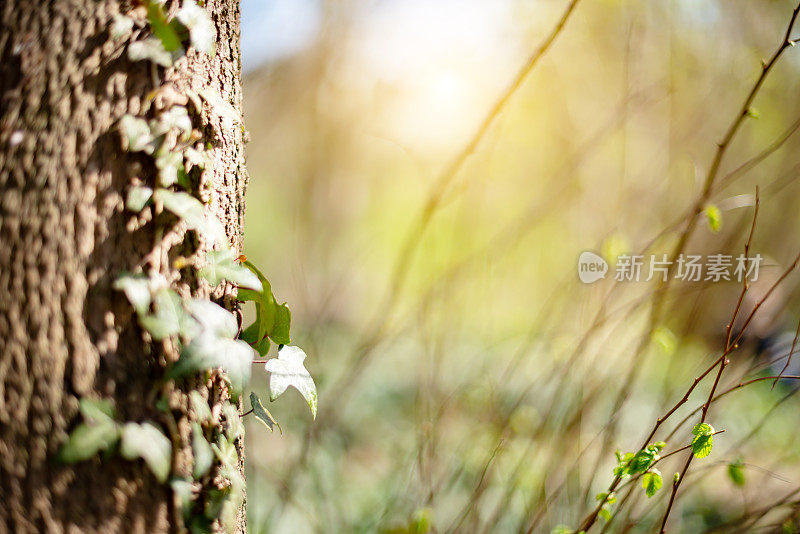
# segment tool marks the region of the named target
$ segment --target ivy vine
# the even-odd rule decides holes
[[[195,168],[201,175],[210,158],[187,107],[174,103],[150,118],[126,115],[117,123],[124,151],[143,154],[152,160],[156,177],[154,185],[130,184],[124,207],[135,214],[152,207],[156,213],[169,212],[190,231],[197,233],[213,246],[194,273],[214,287],[226,281],[238,287],[238,302],[254,302],[257,319],[242,331],[234,313],[207,298],[185,298],[158,272],[121,273],[112,286],[123,293],[135,312],[139,324],[152,340],[169,345],[180,355],[175,364],[168,364],[163,378],[176,381],[220,369],[232,401],[237,402],[249,382],[255,355],[267,356],[272,343],[278,345],[278,358],[267,359],[265,367],[269,374],[270,400],[274,400],[292,385],[302,394],[315,418],[317,409],[317,393],[315,383],[303,364],[307,354],[290,344],[291,312],[286,304],[278,302],[265,275],[244,256],[237,256],[229,244],[223,224],[206,210],[204,201],[194,194],[190,175]],[[180,500],[186,525],[194,532],[209,532],[216,520],[229,529],[234,526],[244,487],[235,442],[245,433],[238,407],[226,399],[216,415],[199,392],[191,390],[187,396],[196,420],[192,422],[191,443],[194,459],[191,479],[172,474],[174,444],[166,431],[153,421],[131,422],[120,421],[111,401],[85,398],[80,400],[81,423],[74,428],[57,456],[64,464],[85,461],[100,453],[118,454],[127,460],[143,460],[158,481],[169,484]],[[165,0],[144,0],[144,18],[132,14],[115,16],[109,31],[115,41],[131,39],[135,25],[143,26],[145,36],[127,45],[129,60],[150,62],[154,69],[171,67],[190,47],[209,55],[215,54],[216,29],[208,11],[194,0],[184,0],[174,14],[168,14]],[[200,96],[222,119],[239,118],[234,108],[214,90],[208,89],[187,96],[201,114]],[[281,428],[254,391],[249,394],[252,414],[269,429]],[[204,499],[199,499],[197,490],[200,486],[209,488]]]

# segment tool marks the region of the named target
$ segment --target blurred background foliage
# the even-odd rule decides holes
[[[245,253],[269,275],[276,296],[293,310],[293,344],[303,347],[320,392],[320,413],[313,424],[299,395],[286,395],[269,407],[284,429],[271,435],[248,420],[247,461],[249,531],[267,533],[348,532],[547,532],[561,524],[576,528],[611,481],[615,449],[635,450],[656,421],[719,354],[739,289],[737,282],[671,284],[653,342],[646,339],[655,283],[613,284],[613,268],[604,281],[584,286],[575,274],[581,251],[665,253],[673,249],[720,141],[768,58],[781,41],[794,4],[786,0],[598,0],[581,2],[554,45],[510,101],[443,195],[427,229],[413,236],[414,250],[406,267],[398,259],[439,173],[463,147],[524,62],[551,29],[567,4],[560,0],[242,0],[246,126],[250,131]],[[709,458],[695,461],[669,521],[674,532],[794,527],[800,483],[797,407],[791,384],[766,381],[732,393],[711,407],[710,420],[721,433]],[[772,282],[798,252],[798,182],[800,50],[789,49],[770,75],[727,155],[710,201],[722,211],[722,227],[716,234],[702,220],[686,248],[692,254],[741,254],[752,217],[755,186],[761,187],[761,204],[752,249],[768,259],[761,278]],[[780,369],[796,325],[797,275],[791,275],[765,304],[741,349],[733,354],[719,389]],[[638,486],[607,531],[654,532],[666,506],[672,474],[684,464],[684,454],[663,461],[664,488],[649,500]],[[705,381],[655,437],[662,440],[709,395]],[[694,418],[670,435],[665,453],[688,444]],[[744,485],[735,484],[726,465],[741,460]],[[780,141],[780,145],[759,163],[735,170]],[[258,371],[253,383],[266,396],[266,373]],[[765,288],[762,282],[744,304],[751,308]]]

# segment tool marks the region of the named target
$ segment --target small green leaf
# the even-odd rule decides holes
[[[677,347],[677,339],[670,329],[664,326],[659,326],[654,331],[652,335],[652,340],[663,353],[668,356],[673,354]]]
[[[210,105],[214,113],[221,117],[225,126],[230,127],[233,123],[237,123],[241,122],[241,117],[236,108],[220,95],[216,90],[211,87],[207,87],[199,91],[199,95]]]
[[[112,403],[108,400],[102,399],[94,399],[82,398],[80,401],[80,410],[86,422],[91,424],[106,423],[110,420],[113,422],[114,412]]]
[[[244,427],[241,420],[241,415],[237,407],[229,402],[227,402],[223,405],[222,412],[225,418],[225,434],[228,440],[232,442],[244,435]]]
[[[207,400],[203,398],[201,394],[197,391],[191,391],[189,395],[190,404],[191,408],[195,415],[196,420],[200,423],[208,423],[213,422],[213,417]]]
[[[288,345],[290,342],[290,334],[291,312],[285,303],[275,307],[276,311],[273,329],[270,333],[270,338],[276,343],[280,345]]]
[[[156,199],[161,201],[166,209],[177,216],[186,223],[188,228],[199,232],[212,242],[226,244],[227,240],[224,229],[218,219],[205,213],[203,204],[198,200],[186,192],[175,192],[164,189],[157,189],[154,194]]]
[[[175,28],[168,21],[160,2],[150,0],[146,2],[148,19],[152,31],[162,44],[165,50],[170,51],[175,51],[181,49],[181,40]]]
[[[123,142],[123,147],[130,152],[136,152],[143,151],[151,154],[155,148],[153,136],[149,126],[145,120],[129,115],[124,115],[119,122],[119,130],[122,136]]]
[[[691,448],[696,458],[701,459],[706,457],[711,453],[713,445],[713,435],[709,434],[701,434],[695,436],[691,444]]]
[[[204,435],[202,429],[198,423],[194,423],[193,428],[192,447],[194,459],[193,477],[197,480],[201,478],[208,473],[212,466],[214,457],[214,452]]]
[[[218,304],[206,299],[194,298],[185,303],[187,311],[192,315],[195,320],[193,323],[196,327],[191,329],[187,332],[182,332],[189,338],[193,338],[203,333],[209,332],[218,337],[233,339],[237,335],[238,329],[238,325],[236,319],[232,313]]]
[[[134,186],[129,189],[125,205],[128,210],[137,213],[142,211],[148,203],[152,197],[154,191],[150,188],[145,186]]]
[[[677,485],[680,480],[680,474],[679,472],[675,472],[673,476],[673,485]]]
[[[701,435],[710,435],[715,432],[714,428],[710,424],[702,422],[704,423],[699,423],[694,426],[691,433],[696,436]]]
[[[206,264],[200,271],[200,275],[206,279],[215,287],[224,279],[236,284],[240,287],[259,291],[262,289],[262,285],[257,276],[252,273],[249,269],[235,262],[234,252],[229,249],[208,252],[206,259]]]
[[[126,423],[123,428],[120,452],[124,458],[131,460],[138,458],[142,458],[156,477],[159,482],[165,482],[169,474],[171,467],[172,446],[170,441],[161,430],[149,422],[141,423]]]
[[[730,478],[734,485],[741,487],[745,485],[745,477],[743,469],[744,464],[738,459],[733,462],[729,463],[728,468],[728,474]]]
[[[216,337],[212,334],[206,333],[194,338],[188,346],[184,347],[180,359],[175,365],[169,374],[170,378],[178,378],[198,371],[221,367],[226,371],[228,378],[235,393],[240,393],[249,381],[253,355],[253,349],[246,343],[240,340],[235,340]]]
[[[629,475],[634,475],[646,471],[658,457],[654,450],[649,450],[649,448],[637,452],[628,464],[627,470]]]
[[[663,484],[662,476],[659,470],[653,468],[642,475],[642,485],[648,498],[653,496],[661,488]]]
[[[190,34],[191,44],[200,51],[210,55],[215,54],[216,38],[217,38],[216,29],[208,11],[197,5],[196,0],[184,0],[183,7],[177,12],[176,17],[188,30]]]
[[[130,303],[139,314],[143,314],[148,312],[151,301],[150,281],[146,276],[138,274],[136,275],[122,273],[113,284],[113,288],[123,292]]]
[[[184,156],[187,164],[185,169],[188,171],[195,167],[202,169],[204,169],[208,163],[208,158],[205,152],[190,147],[184,150]]]
[[[751,118],[757,119],[760,117],[760,113],[757,108],[751,107],[749,107],[746,112],[747,116]]]
[[[118,441],[120,432],[118,426],[112,419],[104,419],[91,424],[84,423],[79,425],[71,432],[68,440],[60,449],[58,457],[61,462],[69,464],[75,463],[89,459],[99,451],[108,449]]]
[[[128,36],[132,31],[134,23],[133,19],[119,13],[113,17],[113,22],[110,31],[111,38],[116,41],[120,40]]]
[[[721,211],[717,206],[712,204],[708,204],[705,209],[705,213],[707,220],[709,228],[713,233],[717,233],[721,229],[722,223],[722,215]]]
[[[158,155],[155,160],[155,164],[158,171],[158,181],[160,186],[165,187],[169,187],[178,181],[179,173],[183,171],[183,156],[179,152],[168,152]]]
[[[192,131],[192,123],[186,108],[179,105],[175,105],[160,114],[157,121],[151,122],[151,131],[156,135],[163,135],[174,129],[180,131],[180,139],[185,141],[188,140]]]
[[[265,369],[270,373],[269,384],[271,401],[273,401],[279,396],[290,386],[295,387],[301,394],[307,402],[312,413],[314,419],[317,411],[317,391],[313,379],[304,366],[306,355],[300,348],[292,346],[284,346],[278,353],[278,358],[269,359],[265,365]]]
[[[182,55],[182,51],[170,52],[164,46],[161,40],[154,36],[150,36],[145,39],[131,43],[128,47],[128,58],[132,61],[148,60],[163,67],[170,67],[179,56]]]
[[[610,511],[607,507],[602,507],[598,512],[598,514],[601,518],[607,522],[611,520],[612,515]]]
[[[140,325],[150,333],[153,338],[160,341],[179,332],[184,312],[181,299],[174,291],[166,288],[161,288],[155,295],[154,299],[155,313],[139,317]]]
[[[273,431],[276,425],[282,435],[282,430],[280,426],[267,409],[263,405],[255,392],[250,392],[250,401],[254,417],[261,422],[271,431]]]

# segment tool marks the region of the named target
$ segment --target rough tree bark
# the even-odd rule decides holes
[[[171,280],[177,279],[168,246],[189,239],[184,231],[157,234],[153,221],[166,214],[136,216],[124,210],[124,196],[133,179],[152,185],[155,171],[151,162],[122,150],[116,123],[125,114],[141,115],[157,87],[172,86],[171,97],[210,86],[241,112],[238,0],[205,0],[217,28],[217,53],[213,58],[191,51],[170,70],[127,59],[126,46],[145,34],[139,26],[121,42],[110,37],[113,15],[137,9],[137,2],[117,0],[0,0],[0,339],[0,532],[164,532],[181,530],[177,502],[168,485],[160,484],[142,463],[101,456],[68,467],[53,460],[77,420],[79,398],[112,398],[123,421],[157,420],[167,427],[166,415],[155,408],[158,395],[167,395],[179,437],[172,472],[186,472],[190,463],[190,411],[184,391],[162,383],[164,362],[177,356],[146,343],[128,303],[110,286],[121,271],[157,269]],[[202,175],[203,188],[210,194],[209,208],[223,221],[234,249],[240,251],[244,185],[243,128],[223,128],[220,118],[203,103],[204,136],[213,146],[214,159]],[[194,282],[183,291],[208,295],[209,287]],[[178,2],[169,0],[167,10],[175,10]],[[221,397],[212,391],[212,406]],[[197,387],[208,392],[206,384],[197,382]]]

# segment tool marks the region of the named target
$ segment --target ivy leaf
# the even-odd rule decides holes
[[[157,156],[155,160],[155,164],[158,170],[159,185],[163,187],[169,187],[178,181],[179,173],[184,170],[183,163],[183,157],[181,153],[168,151]]]
[[[192,130],[192,123],[187,110],[184,106],[176,105],[161,113],[156,122],[150,126],[155,135],[162,135],[168,133],[171,129],[176,129],[181,133],[180,137],[183,141],[188,140]]]
[[[236,335],[238,331],[238,325],[236,319],[232,313],[226,309],[210,300],[196,298],[190,300],[185,304],[187,309],[192,315],[196,321],[192,323],[198,327],[187,333],[187,337],[192,338],[205,332],[210,332],[215,336],[225,338],[233,339]]]
[[[286,303],[276,306],[275,319],[273,328],[270,334],[270,338],[276,343],[280,345],[288,345],[290,342],[290,331],[291,313]]]
[[[224,279],[236,284],[240,287],[259,291],[262,289],[262,285],[257,276],[247,268],[235,262],[234,252],[230,249],[224,249],[222,250],[209,252],[206,257],[206,264],[200,271],[200,275],[210,282],[212,286],[216,286]]]
[[[208,163],[208,158],[205,152],[189,147],[184,150],[184,156],[187,164],[186,168],[189,172],[194,166],[203,170]]]
[[[155,313],[140,317],[140,324],[151,334],[153,338],[160,341],[179,332],[182,319],[184,315],[181,298],[172,290],[165,288],[161,288],[155,295],[154,299]]]
[[[190,344],[183,349],[180,359],[173,368],[169,376],[173,378],[182,377],[197,371],[221,367],[225,370],[234,392],[241,392],[249,381],[253,354],[253,349],[243,341],[216,337],[211,333],[204,333],[193,339]]]
[[[305,352],[296,346],[284,346],[278,353],[278,358],[269,359],[265,365],[265,369],[271,373],[269,379],[270,397],[273,402],[279,396],[290,386],[295,387],[305,399],[311,410],[314,420],[317,412],[317,391],[313,379],[305,368],[303,363],[306,357]]]
[[[58,454],[58,458],[62,463],[72,464],[89,459],[99,451],[108,449],[118,441],[120,433],[118,425],[109,418],[96,421],[92,424],[84,423],[79,425],[70,433],[68,441],[62,446]]]
[[[188,228],[197,231],[213,242],[218,243],[223,243],[227,241],[224,229],[218,219],[206,215],[203,204],[198,200],[186,192],[175,192],[164,189],[158,189],[154,194],[163,204],[165,208],[185,222]]]
[[[216,90],[211,87],[207,87],[199,91],[199,95],[209,104],[213,112],[221,118],[225,127],[230,128],[235,123],[241,122],[241,117],[236,108],[220,95]]]
[[[713,436],[714,430],[712,426],[706,423],[699,423],[693,428],[692,433],[695,436],[691,443],[691,448],[693,453],[696,458],[701,459],[706,457],[711,453],[713,445]]]
[[[134,21],[129,17],[118,13],[113,18],[113,23],[110,30],[110,35],[113,40],[118,41],[128,36],[132,32]]]
[[[137,213],[142,211],[152,197],[154,191],[150,188],[145,186],[134,186],[129,189],[125,205],[128,210]]]
[[[709,228],[713,233],[717,233],[721,229],[722,223],[722,214],[720,209],[716,205],[712,204],[708,204],[705,208],[705,213],[707,221]]]
[[[208,403],[198,391],[191,391],[189,395],[190,405],[198,422],[201,423],[213,422],[213,417]]]
[[[741,460],[738,459],[733,462],[729,463],[728,468],[728,474],[730,478],[734,485],[741,487],[745,485],[745,477],[743,469],[743,464]]]
[[[152,33],[158,38],[165,50],[170,51],[175,51],[181,49],[181,40],[175,28],[168,22],[161,3],[150,0],[146,2],[148,19]]]
[[[138,314],[144,314],[148,312],[151,301],[150,281],[146,276],[139,274],[123,274],[115,280],[112,287],[117,290],[123,291],[126,297]]]
[[[174,52],[168,51],[161,40],[153,35],[148,38],[132,43],[128,46],[128,58],[132,61],[148,60],[163,67],[171,67],[175,60],[183,54],[182,50],[178,50]]]
[[[124,115],[119,122],[119,130],[123,139],[123,147],[130,152],[136,152],[143,151],[151,154],[155,150],[154,142],[154,138],[147,122],[140,118],[129,115]]]
[[[282,435],[282,430],[280,426],[267,409],[263,405],[255,392],[250,392],[250,401],[252,410],[255,418],[261,422],[272,432],[276,425]]]
[[[156,477],[159,482],[165,482],[171,469],[171,462],[172,446],[170,440],[164,435],[162,431],[151,423],[147,422],[141,424],[135,423],[127,423],[123,426],[120,453],[125,458],[131,460],[142,458]]]
[[[642,485],[648,498],[651,497],[662,487],[663,483],[662,475],[658,469],[653,468],[646,472],[642,477]]]
[[[95,424],[108,422],[109,420],[113,422],[114,413],[112,405],[110,401],[103,399],[99,400],[83,398],[80,401],[80,410],[85,420],[89,423]]]
[[[194,479],[199,479],[209,472],[212,466],[214,457],[214,452],[204,435],[202,429],[198,423],[193,423],[193,429],[192,446],[194,461],[193,475]]]
[[[184,0],[184,6],[177,12],[176,17],[188,30],[190,35],[191,43],[196,49],[209,55],[213,55],[215,52],[217,33],[214,24],[208,11],[199,6],[194,0]]]
[[[225,434],[229,441],[232,442],[244,435],[244,428],[238,408],[228,401],[223,405],[222,412],[225,418]]]

